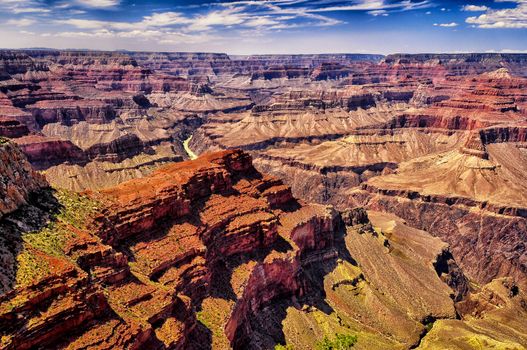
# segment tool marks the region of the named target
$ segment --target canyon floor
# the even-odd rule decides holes
[[[224,54],[21,50],[0,52],[0,349],[236,349],[527,349],[527,54],[270,55],[230,57]]]

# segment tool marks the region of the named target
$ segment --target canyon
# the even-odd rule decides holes
[[[527,54],[401,54],[387,55],[350,54],[233,56],[217,53],[170,53],[40,50],[0,50],[0,319],[0,349],[318,349],[324,339],[356,336],[353,349],[527,349]]]

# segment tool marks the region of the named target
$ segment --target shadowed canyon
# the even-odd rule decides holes
[[[345,349],[527,349],[527,54],[346,54],[229,56],[225,54],[35,50],[0,50],[0,349]],[[346,339],[348,348],[334,345]]]

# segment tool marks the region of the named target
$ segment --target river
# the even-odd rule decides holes
[[[183,146],[185,151],[191,160],[196,159],[197,157],[197,155],[190,149],[189,144],[193,136],[191,134],[185,141],[184,139]]]

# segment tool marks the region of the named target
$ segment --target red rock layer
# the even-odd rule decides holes
[[[240,151],[227,151],[205,155],[196,160],[163,167],[147,178],[131,181],[90,195],[95,211],[77,227],[62,221],[60,233],[70,236],[57,257],[35,249],[35,253],[54,269],[26,286],[17,287],[0,297],[0,320],[3,349],[28,349],[36,347],[105,348],[162,348],[180,349],[197,347],[192,334],[199,328],[194,309],[213,292],[218,280],[224,278],[221,268],[231,258],[256,255],[276,249],[287,239],[297,246],[275,259],[271,253],[265,261],[261,259],[249,273],[248,287],[241,293],[230,319],[227,334],[243,333],[248,337],[248,320],[254,311],[286,295],[302,295],[301,265],[303,260],[324,259],[319,253],[333,249],[333,237],[340,224],[340,217],[333,209],[321,206],[301,206],[293,199],[289,189],[276,179],[262,175],[253,168],[250,156]],[[232,338],[233,346],[239,347]]]
[[[86,159],[81,149],[74,145],[70,141],[53,138],[49,138],[38,135],[28,135],[15,139],[16,143],[31,163],[38,167],[46,167],[52,164],[67,162],[76,163],[81,163]]]
[[[26,125],[20,123],[16,118],[10,117],[0,117],[0,137],[17,138],[28,134],[29,131]]]

